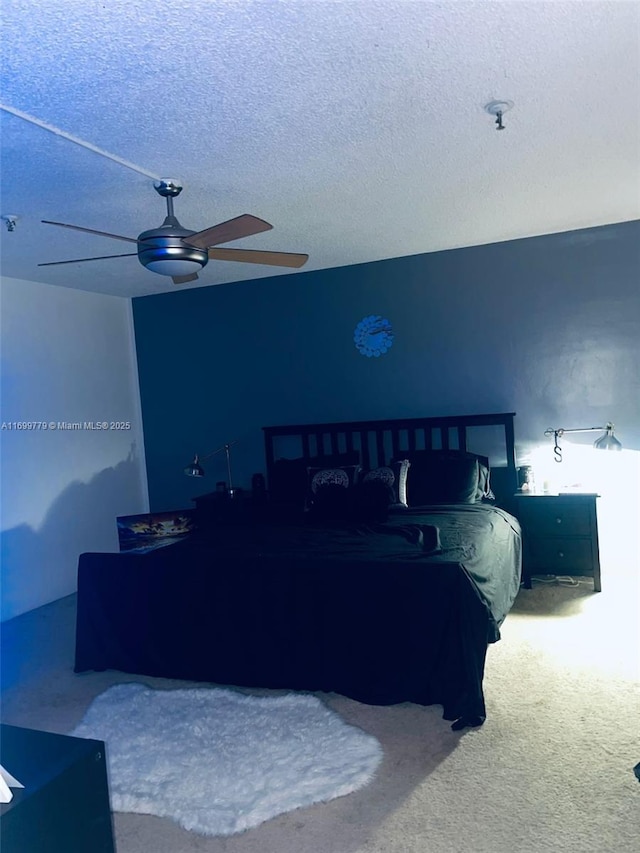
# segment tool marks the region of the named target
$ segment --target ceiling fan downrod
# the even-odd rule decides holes
[[[182,184],[176,179],[164,178],[154,182],[154,188],[160,195],[166,199],[167,209],[167,218],[175,221],[170,224],[179,224],[175,217],[173,203],[173,198],[178,196],[181,192],[183,188]]]

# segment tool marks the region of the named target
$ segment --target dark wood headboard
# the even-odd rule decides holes
[[[263,427],[267,477],[268,484],[272,482],[273,467],[277,457],[277,445],[283,441],[296,450],[280,455],[303,457],[312,465],[318,457],[356,451],[360,453],[360,462],[365,469],[388,464],[391,457],[398,458],[402,453],[420,449],[450,449],[471,450],[489,455],[482,447],[470,446],[469,437],[473,427],[502,427],[501,463],[504,468],[506,458],[506,488],[513,493],[517,488],[517,476],[513,420],[515,413],[392,419]]]

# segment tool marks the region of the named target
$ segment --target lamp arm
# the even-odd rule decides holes
[[[225,444],[224,447],[226,458],[227,470],[228,474],[229,486],[229,494],[233,495],[234,491],[233,488],[231,471],[230,458],[230,450],[231,444]]]
[[[591,431],[608,431],[614,428],[612,423],[608,423],[604,426],[597,426],[586,428],[573,428],[571,429],[559,428],[555,430],[551,428],[547,429],[544,434],[546,436],[550,436],[552,435],[561,437],[564,433],[586,432]]]
[[[597,426],[586,428],[570,428],[572,429],[559,428],[555,429],[549,428],[544,431],[544,436],[554,436],[554,461],[559,463],[562,462],[562,450],[559,444],[559,439],[566,433],[573,433],[593,431],[604,431],[608,434],[613,434],[614,424],[609,422],[604,426]]]
[[[234,440],[234,441],[227,443],[203,456],[199,456],[199,460],[203,461],[215,455],[224,451],[229,458],[229,451],[231,447],[238,443],[238,440]]]

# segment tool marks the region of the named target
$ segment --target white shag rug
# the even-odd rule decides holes
[[[227,836],[246,830],[287,811],[343,796],[370,782],[382,758],[382,748],[376,738],[348,724],[313,695],[292,694],[276,697],[259,697],[217,688],[155,690],[135,682],[113,686],[95,699],[72,735],[106,742],[112,810],[169,817],[188,830],[207,835]]]

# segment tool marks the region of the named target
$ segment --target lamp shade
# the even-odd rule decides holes
[[[614,425],[611,423],[607,423],[605,427],[605,431],[604,435],[597,439],[594,443],[594,448],[602,450],[611,450],[622,451],[622,444],[614,435]]]
[[[235,445],[238,441],[232,441],[201,457],[205,460],[221,452],[225,452],[228,478],[228,488],[229,494],[232,498],[237,491],[233,488],[230,457],[230,448]],[[204,477],[205,473],[200,464],[200,460],[198,454],[196,454],[192,463],[183,469],[185,474],[192,477]]]

